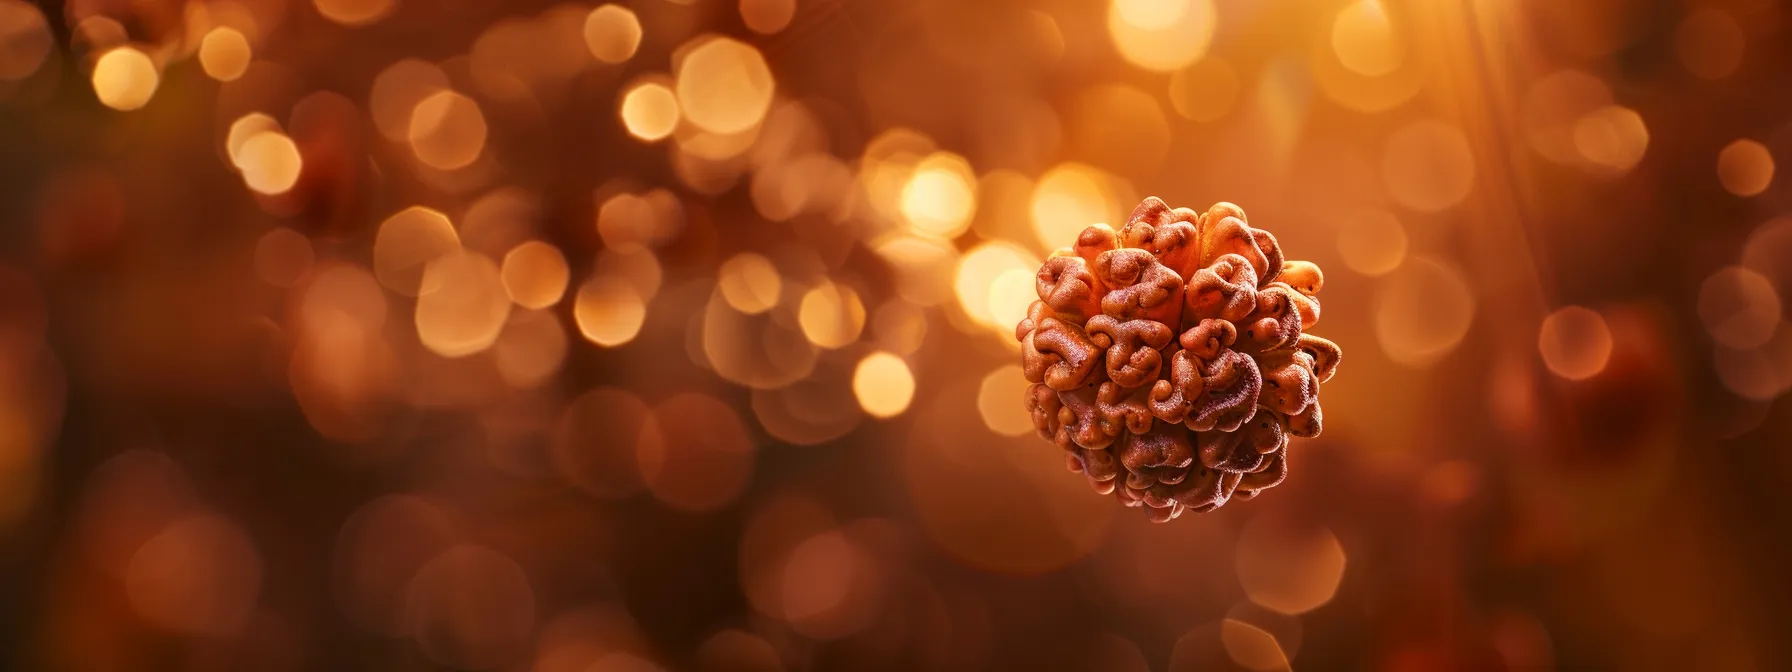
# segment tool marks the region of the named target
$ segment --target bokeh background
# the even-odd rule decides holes
[[[1792,189],[1774,165],[1792,156],[1792,16],[1778,0],[621,0],[612,3],[485,0],[0,0],[0,668],[26,670],[661,670],[958,669],[1771,670],[1792,667],[1792,498],[1791,325]],[[1320,333],[1347,353],[1325,393],[1326,433],[1293,443],[1289,481],[1255,500],[1157,525],[1089,489],[1028,426],[1014,334],[1040,261],[1091,222],[1116,223],[1147,194],[1198,210],[1225,199],[1329,273]]]

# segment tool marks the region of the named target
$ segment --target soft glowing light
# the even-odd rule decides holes
[[[1343,218],[1338,234],[1337,247],[1347,267],[1363,275],[1378,276],[1388,273],[1399,267],[1405,258],[1409,243],[1407,235],[1399,220],[1392,214],[1379,210],[1364,210]]]
[[[901,193],[900,210],[912,228],[919,233],[946,239],[954,238],[968,228],[976,206],[974,176],[968,163],[960,157],[947,153],[936,153],[925,158],[917,165]]]
[[[1572,137],[1574,146],[1582,158],[1595,165],[1617,173],[1627,172],[1641,160],[1649,144],[1649,135],[1643,119],[1635,110],[1620,106],[1610,105],[1592,111],[1583,116],[1574,124]]]
[[[624,192],[608,196],[598,207],[597,230],[607,248],[618,252],[629,253],[645,250],[669,240],[676,232],[679,207],[674,199],[670,204],[660,201],[664,198],[672,198],[667,192],[657,191],[644,195]]]
[[[1775,170],[1774,161],[1767,148],[1757,141],[1746,139],[1739,139],[1729,144],[1719,152],[1717,170],[1720,181],[1726,190],[1738,196],[1747,197],[1760,194],[1771,184]]]
[[[1409,124],[1389,137],[1382,156],[1381,173],[1390,195],[1401,204],[1416,211],[1430,213],[1442,211],[1458,204],[1471,192],[1475,178],[1475,160],[1468,141],[1460,129],[1444,122],[1426,120]]]
[[[362,26],[374,23],[388,16],[396,7],[396,0],[313,0],[319,13],[331,21],[348,26]]]
[[[255,252],[255,265],[259,278],[273,286],[290,287],[298,283],[310,269],[314,260],[314,252],[309,240],[303,235],[291,229],[281,227],[270,230],[258,240]]]
[[[1240,584],[1253,603],[1281,613],[1293,615],[1307,612],[1329,603],[1336,591],[1346,567],[1346,553],[1330,530],[1323,528],[1304,530],[1288,529],[1261,517],[1250,522],[1241,530],[1236,547],[1235,567]]]
[[[1241,88],[1239,77],[1230,63],[1216,56],[1205,58],[1172,74],[1169,83],[1169,99],[1177,113],[1190,120],[1200,122],[1211,122],[1225,116],[1234,107]]]
[[[405,610],[411,634],[424,654],[436,662],[459,669],[502,669],[525,654],[535,627],[536,602],[526,573],[514,560],[496,551],[467,543],[448,549],[422,565],[407,586]]]
[[[977,403],[980,415],[988,429],[1006,436],[1020,436],[1034,430],[1031,418],[1024,405],[1018,402],[1030,385],[1020,367],[1015,365],[1008,365],[997,369],[984,377],[980,385]]]
[[[92,85],[99,100],[106,106],[122,111],[135,110],[147,104],[159,87],[159,71],[148,55],[132,47],[113,48],[96,61],[91,77]]]
[[[534,388],[547,381],[562,366],[568,346],[566,333],[557,314],[544,310],[518,310],[513,312],[493,348],[494,362],[500,375],[508,385],[520,389]]]
[[[734,408],[712,397],[694,393],[681,393],[663,401],[653,409],[653,422],[658,431],[653,437],[645,434],[637,446],[636,457],[643,480],[656,498],[674,508],[685,511],[709,511],[723,507],[739,495],[751,477],[754,458],[754,447]]]
[[[1031,277],[1036,273],[1041,262],[1023,249],[1008,243],[992,242],[982,244],[968,252],[959,262],[954,285],[961,307],[968,316],[978,323],[993,328],[999,332],[1011,333],[1018,320],[1004,324],[1003,320],[1012,316],[1008,309],[1023,296],[1011,291],[1015,284],[1013,271],[1019,271]],[[998,297],[1005,313],[999,318],[993,308]],[[1006,275],[1008,279],[998,283]]]
[[[37,71],[48,55],[54,43],[47,21],[41,11],[32,4],[13,0],[0,0],[0,80],[14,81],[22,79]]]
[[[650,142],[662,139],[670,135],[676,128],[681,116],[679,100],[669,88],[657,82],[647,82],[635,86],[627,91],[621,99],[619,114],[629,133],[638,138]]]
[[[1381,0],[1358,0],[1343,7],[1335,17],[1331,31],[1331,44],[1341,64],[1352,71],[1365,76],[1376,77],[1385,75],[1399,68],[1405,57],[1404,43],[1395,32]]]
[[[749,315],[761,313],[776,305],[782,290],[782,279],[776,267],[764,257],[753,253],[741,253],[725,261],[718,270],[718,288],[726,302],[735,309]]]
[[[796,0],[739,0],[739,11],[746,26],[753,31],[767,35],[777,33],[789,25],[796,11]]]
[[[1017,268],[1010,268],[999,273],[992,283],[988,292],[989,314],[995,325],[999,327],[1003,325],[1016,325],[1025,318],[1029,307],[1037,298],[1037,273]]]
[[[844,346],[856,340],[863,329],[866,313],[857,293],[846,285],[830,282],[825,282],[806,292],[800,303],[798,315],[800,325],[804,334],[812,343],[823,348],[832,349]]]
[[[252,58],[252,49],[247,39],[237,30],[227,27],[218,27],[207,33],[201,42],[198,55],[202,68],[207,75],[219,81],[231,81],[240,77],[247,68]]]
[[[882,351],[872,353],[860,361],[855,369],[852,386],[861,407],[870,415],[880,418],[890,418],[901,414],[908,408],[915,390],[915,382],[908,364],[896,355]]]
[[[1754,348],[1768,342],[1780,322],[1782,311],[1780,296],[1766,277],[1752,270],[1738,266],[1731,266],[1715,272],[1703,282],[1698,299],[1698,312],[1707,330],[1717,342],[1737,350]]]
[[[485,255],[461,250],[429,261],[423,273],[422,286],[432,288],[418,297],[415,319],[419,341],[428,349],[444,357],[455,358],[478,353],[490,347],[501,333],[512,306],[505,292],[497,265]]]
[[[488,131],[486,121],[476,102],[454,91],[438,91],[419,102],[413,111],[408,131],[408,138],[414,155],[427,166],[442,170],[452,170],[464,167],[476,161],[483,151]]]
[[[296,183],[302,170],[303,162],[297,146],[288,136],[278,131],[263,131],[246,139],[234,156],[245,183],[251,190],[268,195],[276,195],[288,192]]]
[[[1582,380],[1592,377],[1604,369],[1613,349],[1613,338],[1605,319],[1597,312],[1581,306],[1568,306],[1551,313],[1543,321],[1538,338],[1538,350],[1545,364],[1554,374],[1570,380]]]
[[[1145,69],[1162,72],[1172,71],[1199,60],[1206,52],[1215,30],[1216,12],[1212,0],[1116,0],[1110,4],[1107,19],[1108,33],[1115,47],[1128,62]]]
[[[1466,335],[1473,319],[1476,301],[1466,282],[1454,268],[1427,258],[1415,257],[1387,276],[1376,294],[1374,328],[1383,350],[1394,361],[1413,367],[1428,366],[1453,350]]]
[[[1519,113],[1526,139],[1533,149],[1551,161],[1563,165],[1579,165],[1584,159],[1582,150],[1576,146],[1574,135],[1579,124],[1589,114],[1612,105],[1612,92],[1603,81],[1589,74],[1574,70],[1562,70],[1538,79],[1526,91]]]
[[[510,250],[504,257],[501,272],[504,287],[511,300],[520,306],[531,309],[542,309],[556,304],[564,294],[569,278],[569,270],[563,254],[556,246],[540,241],[527,241]]]
[[[454,544],[456,530],[448,515],[424,498],[410,495],[386,495],[363,504],[347,518],[337,536],[332,571],[332,591],[337,605],[352,624],[362,629],[388,636],[409,635],[412,624],[406,621],[405,595],[408,584],[424,564]]]
[[[433,291],[439,286],[425,282],[427,264],[461,249],[460,240],[450,220],[439,211],[419,206],[413,206],[393,214],[380,224],[372,248],[372,256],[374,271],[381,284],[393,291],[406,296],[416,296]],[[445,276],[438,274],[430,278],[439,281]]]
[[[1035,186],[1031,204],[1031,212],[1034,229],[1043,247],[1048,250],[1070,245],[1084,229],[1092,224],[1110,222],[1117,214],[1116,200],[1106,185],[1107,176],[1098,170],[1079,163],[1065,163],[1054,168],[1042,176]]]
[[[587,48],[597,60],[607,63],[622,63],[632,57],[638,48],[643,35],[642,28],[636,15],[632,10],[613,4],[605,4],[594,9],[587,15],[583,27],[583,38]]]
[[[597,274],[582,284],[575,299],[574,318],[581,332],[587,340],[602,347],[615,347],[628,343],[638,334],[645,320],[646,305],[636,288],[626,280]]]
[[[261,586],[262,568],[257,552],[237,526],[220,516],[201,514],[173,524],[144,544],[131,560],[124,585],[131,604],[146,620],[183,635],[228,636],[237,634],[251,618]]]
[[[1291,669],[1287,657],[1274,635],[1252,624],[1239,620],[1228,618],[1222,622],[1220,630],[1221,640],[1230,658],[1239,665],[1258,672],[1277,672]]]
[[[368,100],[368,107],[375,124],[382,135],[391,141],[405,141],[409,138],[413,115],[419,103],[437,93],[451,88],[446,73],[434,64],[417,59],[408,58],[396,62],[384,69],[374,78]]]
[[[228,131],[225,144],[227,153],[233,166],[241,170],[242,163],[240,158],[242,146],[248,139],[266,131],[280,131],[280,126],[274,118],[264,113],[256,112],[244,115],[233,122]]]
[[[1699,7],[1690,12],[1676,29],[1675,46],[1681,64],[1695,75],[1707,79],[1720,79],[1733,73],[1742,62],[1747,42],[1746,34],[1729,14],[1711,7]]]
[[[775,86],[773,76],[761,53],[751,45],[728,38],[698,38],[706,40],[685,54],[678,67],[676,87],[678,105],[687,119],[700,128],[714,133],[727,134],[742,132],[758,124],[765,116],[770,106]]]

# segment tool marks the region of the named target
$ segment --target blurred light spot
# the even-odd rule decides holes
[[[408,586],[406,604],[407,628],[427,656],[438,663],[462,669],[488,669],[504,667],[526,654],[534,628],[536,602],[527,576],[517,563],[501,553],[479,546],[461,544],[440,553],[421,567]]]
[[[360,26],[372,24],[384,18],[394,10],[397,4],[395,0],[313,0],[319,13],[331,21],[348,26]]]
[[[896,292],[904,299],[923,306],[937,305],[952,296],[954,267],[957,258],[955,248],[948,242],[911,235],[890,236],[872,244],[872,248],[896,273]]]
[[[1765,146],[1756,141],[1748,139],[1738,139],[1721,150],[1718,157],[1717,172],[1721,183],[1726,190],[1738,196],[1748,197],[1760,194],[1771,184],[1775,170],[1773,158]]]
[[[154,62],[144,53],[132,47],[118,47],[102,55],[95,63],[91,78],[92,85],[99,100],[106,106],[123,111],[135,110],[147,104],[159,86],[159,72]]]
[[[1274,636],[1268,632],[1252,624],[1229,618],[1221,623],[1221,639],[1232,661],[1244,667],[1262,672],[1269,672],[1291,669],[1286,656]]]
[[[989,307],[989,314],[995,326],[1010,325],[1017,325],[1025,318],[1032,303],[1037,300],[1037,273],[1017,268],[1010,268],[999,273],[990,286],[988,295]]]
[[[695,671],[700,672],[782,672],[784,667],[776,649],[764,639],[741,630],[727,629],[713,634],[697,648],[695,655]]]
[[[459,238],[449,219],[438,211],[420,206],[413,206],[393,214],[380,224],[372,248],[372,259],[376,276],[384,287],[404,296],[419,296],[436,290],[440,285],[426,283],[426,269],[429,263],[461,249]],[[446,277],[439,274],[432,277],[439,281]]]
[[[640,443],[660,441],[659,430],[653,422],[649,406],[632,393],[618,388],[600,387],[588,391],[566,405],[559,417],[550,446],[551,454],[556,470],[563,479],[597,497],[621,498],[639,491],[643,485],[637,459]]]
[[[920,306],[899,298],[888,300],[873,313],[871,324],[874,339],[879,347],[901,355],[912,354],[918,350],[924,341],[928,325],[926,316]]]
[[[161,627],[180,634],[221,637],[235,635],[244,627],[254,609],[262,581],[261,561],[252,545],[237,526],[219,515],[202,514],[174,523],[149,540],[132,558],[125,582],[130,602],[140,616]]]
[[[1233,109],[1241,89],[1241,82],[1235,70],[1229,62],[1217,56],[1205,58],[1172,74],[1169,83],[1169,100],[1178,114],[1190,120],[1200,122],[1210,122],[1220,119]]]
[[[445,357],[460,357],[480,352],[491,346],[501,331],[511,309],[511,304],[505,292],[497,265],[482,254],[462,250],[428,261],[423,274],[422,286],[430,289],[418,297],[415,320],[420,342],[429,350]]]
[[[758,124],[768,112],[775,86],[773,76],[760,52],[752,46],[730,38],[711,37],[689,49],[679,64],[676,85],[678,107],[693,124],[707,131],[726,134],[744,131]]]
[[[945,239],[955,238],[966,229],[976,208],[975,179],[970,166],[961,156],[941,152],[930,155],[918,163],[901,193],[900,210],[908,224],[918,233]]]
[[[255,192],[267,195],[277,195],[289,191],[297,182],[303,167],[303,161],[297,146],[291,138],[278,131],[262,131],[247,138],[234,156],[246,186]]]
[[[530,309],[542,309],[553,305],[561,299],[568,283],[569,271],[566,260],[558,248],[546,242],[531,240],[514,247],[504,256],[501,275],[507,295],[518,305]]]
[[[1395,33],[1381,0],[1357,0],[1345,6],[1336,15],[1331,28],[1331,44],[1340,62],[1347,68],[1361,75],[1372,77],[1385,75],[1399,68],[1405,57],[1404,43]]]
[[[1792,260],[1792,237],[1792,217],[1783,216],[1772,219],[1758,227],[1750,234],[1743,248],[1741,259],[1741,265],[1770,279],[1782,295],[1792,294]]]
[[[348,517],[336,539],[331,577],[335,603],[349,622],[366,631],[387,636],[411,635],[405,615],[406,588],[425,563],[453,545],[457,535],[452,523],[440,509],[422,498],[409,495],[386,495],[363,504]]]
[[[963,311],[977,323],[990,327],[1001,333],[1011,333],[1017,321],[1006,323],[1002,320],[1012,316],[1012,305],[1027,297],[1027,292],[1016,293],[1016,276],[1011,272],[1018,271],[1032,277],[1042,263],[1026,251],[1012,244],[1000,242],[986,242],[972,249],[960,261],[955,278],[955,290]],[[995,311],[999,299],[1004,314],[999,318]],[[1075,240],[1073,236],[1065,239],[1067,245]]]
[[[1717,342],[1734,349],[1744,350],[1760,346],[1771,338],[1782,316],[1781,299],[1770,281],[1759,273],[1739,266],[1732,266],[1718,270],[1702,282],[1698,302],[1698,312],[1706,329]]]
[[[1107,18],[1108,34],[1121,56],[1138,67],[1159,72],[1169,72],[1199,60],[1206,52],[1215,31],[1216,13],[1212,0],[1114,0],[1109,7]],[[1131,19],[1141,19],[1144,23],[1136,23]]]
[[[846,285],[826,281],[804,293],[799,308],[799,322],[806,337],[817,346],[828,349],[835,349],[856,341],[864,326],[866,311],[857,293]]]
[[[290,287],[296,284],[309,272],[314,260],[314,251],[308,238],[292,229],[277,227],[265,234],[258,240],[255,251],[255,265],[258,276],[265,282],[278,287]]]
[[[1342,578],[1346,564],[1346,553],[1331,531],[1322,527],[1302,530],[1287,527],[1260,516],[1250,522],[1241,530],[1236,547],[1235,568],[1241,585],[1252,602],[1280,613],[1292,615],[1304,613],[1324,605],[1332,599]]]
[[[1422,120],[1407,125],[1394,133],[1387,139],[1382,157],[1381,174],[1389,193],[1397,202],[1416,211],[1430,213],[1442,211],[1460,203],[1470,193],[1475,179],[1475,160],[1467,139],[1457,127],[1440,121]]]
[[[594,275],[581,285],[576,297],[574,316],[579,329],[586,339],[599,346],[614,347],[628,343],[638,334],[645,320],[646,305],[634,286],[624,279],[601,275]]]
[[[650,303],[659,290],[663,277],[663,271],[655,255],[647,251],[621,252],[607,249],[600,252],[593,264],[592,274],[622,279],[632,287],[643,303]]]
[[[1399,267],[1406,257],[1409,241],[1406,232],[1398,219],[1386,211],[1370,209],[1356,212],[1344,218],[1341,223],[1337,241],[1337,248],[1346,265],[1354,271],[1370,277],[1386,274]]]
[[[762,256],[745,251],[730,258],[721,265],[718,271],[718,288],[724,298],[734,309],[749,315],[761,313],[776,305],[782,290],[782,280],[775,266]]]
[[[1476,300],[1468,285],[1454,268],[1428,258],[1414,257],[1385,278],[1375,297],[1375,332],[1383,349],[1394,361],[1413,367],[1427,366],[1451,352],[1466,335],[1474,317]]]
[[[138,448],[122,452],[106,460],[91,472],[81,493],[77,527],[78,542],[84,558],[111,578],[126,578],[134,557],[147,541],[166,530],[169,525],[189,516],[198,507],[190,484],[178,465],[164,453]]]
[[[1529,145],[1550,161],[1563,165],[1576,165],[1583,159],[1583,152],[1576,140],[1577,128],[1588,115],[1603,109],[1612,109],[1612,95],[1609,87],[1600,79],[1578,70],[1561,70],[1534,81],[1525,94],[1518,113]]]
[[[782,604],[785,618],[797,632],[818,639],[832,639],[853,633],[865,627],[873,613],[866,601],[877,596],[871,594],[878,569],[876,560],[868,550],[840,531],[830,531],[813,536],[799,544],[791,551],[783,571]]]
[[[1117,200],[1106,184],[1108,178],[1101,171],[1079,163],[1063,163],[1041,176],[1033,192],[1031,214],[1035,232],[1044,248],[1050,250],[1071,245],[1085,228],[1096,223],[1107,223],[1119,215]]]
[[[453,91],[442,90],[421,99],[412,112],[407,138],[417,159],[426,165],[441,170],[455,170],[473,163],[483,153],[488,131],[486,121],[477,103],[465,96]]]
[[[747,315],[735,310],[717,290],[711,294],[701,318],[701,351],[709,366],[724,379],[758,389],[780,389],[808,376],[814,371],[819,352],[814,344],[802,333],[795,307],[789,306],[758,315]]]
[[[739,11],[746,26],[756,32],[768,35],[779,32],[789,25],[796,11],[796,0],[739,0]]]
[[[54,43],[47,21],[39,9],[32,4],[13,0],[0,0],[0,80],[17,81],[25,78],[36,72],[48,55]]]
[[[1682,65],[1695,75],[1705,79],[1720,79],[1733,73],[1742,62],[1747,40],[1741,28],[1729,14],[1711,7],[1700,7],[1692,10],[1678,26],[1675,36],[1675,47]]]
[[[500,375],[508,385],[520,389],[529,389],[539,386],[560,369],[567,351],[567,336],[557,314],[543,310],[518,310],[512,312],[506,325],[493,347],[494,361]]]
[[[1763,402],[1770,401],[1786,391],[1789,382],[1778,369],[1769,354],[1760,349],[1739,350],[1720,345],[1714,350],[1713,363],[1717,375],[1725,387],[1740,397]]]
[[[247,68],[252,58],[252,49],[247,39],[237,30],[227,27],[218,27],[208,32],[202,40],[197,54],[202,68],[207,75],[219,81],[232,81],[241,76]]]
[[[621,99],[619,114],[630,134],[640,139],[651,142],[668,137],[676,128],[681,117],[680,101],[666,85],[656,82],[645,82],[628,89]]]
[[[593,57],[602,62],[614,64],[626,61],[634,55],[642,40],[643,32],[636,14],[630,9],[613,4],[604,4],[591,11],[585,19],[582,34],[586,46]]]
[[[347,318],[365,331],[377,333],[383,327],[387,311],[387,302],[375,278],[363,269],[348,264],[330,264],[320,272],[314,275],[302,294],[300,307],[301,327],[308,332],[321,332],[337,324],[339,318]]]
[[[383,136],[395,142],[408,140],[413,116],[418,104],[436,94],[449,89],[450,84],[446,74],[434,64],[413,58],[405,58],[387,67],[374,78],[369,96],[368,107],[376,127]]]
[[[890,418],[902,414],[909,406],[915,390],[915,382],[908,364],[898,356],[887,352],[874,352],[860,361],[853,376],[853,390],[862,408],[871,415],[880,418]]]
[[[1538,349],[1546,366],[1557,375],[1570,380],[1582,380],[1592,377],[1604,369],[1613,349],[1613,337],[1604,319],[1598,312],[1579,306],[1567,306],[1552,313],[1543,320],[1538,339]]]
[[[1582,158],[1596,166],[1621,174],[1630,170],[1643,158],[1649,143],[1649,134],[1643,118],[1634,110],[1623,106],[1608,105],[1589,112],[1574,123],[1572,136],[1574,146]]]
[[[240,170],[242,165],[242,147],[250,138],[265,132],[280,132],[280,126],[274,118],[264,113],[256,112],[244,115],[233,121],[227,133],[226,142],[226,152],[230,159],[232,166]]]
[[[1034,427],[1023,403],[1024,394],[1030,386],[1020,366],[1008,365],[997,369],[984,377],[981,384],[977,401],[979,412],[986,426],[994,432],[1007,436],[1020,436],[1033,431]]]
[[[682,209],[675,197],[665,190],[656,189],[643,195],[625,192],[607,196],[598,207],[597,229],[607,248],[624,253],[635,252],[663,244],[676,235],[682,215]]]
[[[637,449],[637,458],[644,481],[657,499],[676,509],[694,512],[716,510],[734,500],[745,487],[751,476],[754,459],[754,447],[733,408],[711,397],[694,393],[681,393],[662,402],[653,409],[653,421],[658,428],[659,441],[642,440]]]
[[[1454,505],[1463,503],[1474,495],[1479,486],[1480,472],[1477,466],[1465,460],[1454,459],[1441,462],[1426,471],[1419,485],[1420,492],[1430,501],[1441,504]]]
[[[741,535],[738,555],[740,586],[756,611],[781,620],[787,619],[784,604],[784,578],[790,555],[798,544],[835,527],[835,520],[826,508],[806,496],[785,492],[777,495],[753,513]]]

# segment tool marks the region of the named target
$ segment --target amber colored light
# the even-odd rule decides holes
[[[715,133],[729,134],[744,131],[758,124],[769,110],[775,86],[772,72],[760,52],[751,45],[728,38],[708,38],[684,55],[678,69],[676,86],[677,100],[684,117],[700,128]]]
[[[1741,65],[1746,50],[1747,38],[1741,27],[1730,14],[1712,7],[1698,7],[1687,14],[1675,31],[1674,45],[1681,64],[1696,76],[1706,79],[1721,79],[1733,73]]]
[[[1212,0],[1112,0],[1107,15],[1108,34],[1115,48],[1125,60],[1144,69],[1162,72],[1172,71],[1197,61],[1205,54],[1215,32],[1217,12]]]
[[[1456,205],[1465,199],[1475,182],[1475,158],[1466,137],[1458,127],[1441,121],[1425,120],[1412,123],[1390,135],[1384,146],[1381,173],[1389,193],[1400,204],[1420,212],[1438,212]]]
[[[731,307],[749,315],[761,313],[775,306],[782,290],[782,279],[775,266],[762,256],[751,253],[740,253],[724,262],[718,270],[718,289]]]
[[[1405,57],[1404,43],[1395,32],[1384,5],[1380,0],[1356,0],[1340,9],[1332,24],[1330,37],[1332,47],[1341,63],[1347,68],[1361,75],[1373,77],[1385,75],[1399,68]]]
[[[54,44],[47,21],[41,11],[31,3],[21,2],[17,0],[0,0],[0,80],[16,81],[24,78],[37,71],[48,55]]]
[[[739,10],[743,21],[749,29],[759,33],[769,35],[779,32],[789,25],[797,9],[797,0],[739,0]]]
[[[563,295],[568,282],[569,270],[563,254],[553,245],[540,241],[529,241],[519,245],[505,254],[502,266],[502,277],[505,289],[512,301],[525,308],[540,309],[555,305]]]
[[[158,88],[160,73],[151,58],[134,47],[119,47],[105,53],[96,61],[91,79],[94,90],[100,101],[108,107],[123,111],[135,110],[147,104]]]
[[[1375,332],[1385,352],[1395,361],[1412,366],[1427,366],[1454,350],[1467,334],[1474,317],[1476,300],[1467,283],[1455,268],[1431,259],[1419,257],[1410,259],[1396,271],[1386,276],[1376,295],[1374,321]]]
[[[504,290],[497,265],[485,255],[463,250],[441,256],[428,262],[423,273],[422,285],[431,289],[418,297],[415,320],[419,340],[427,349],[445,357],[462,357],[483,351],[491,346],[501,331],[512,306]]]
[[[251,190],[268,195],[277,195],[287,192],[296,184],[303,167],[303,160],[296,145],[291,138],[278,131],[263,131],[246,139],[234,156],[245,183]]]
[[[386,17],[397,7],[396,0],[313,0],[318,12],[326,18],[337,23],[350,26],[360,26],[372,24]]]
[[[632,10],[615,4],[606,4],[593,9],[587,16],[582,28],[582,34],[586,47],[594,58],[605,63],[622,63],[632,57],[638,48],[642,39],[642,28],[636,15]]]
[[[1538,349],[1545,364],[1554,374],[1570,380],[1583,380],[1597,374],[1604,369],[1613,349],[1612,334],[1603,317],[1597,312],[1581,306],[1568,306],[1553,312],[1544,319],[1538,337]]]
[[[856,340],[861,332],[865,323],[866,311],[856,291],[849,287],[838,283],[824,282],[805,293],[799,305],[798,317],[803,333],[814,345],[830,349],[842,347]]]
[[[241,76],[247,68],[253,55],[251,46],[246,38],[237,30],[227,27],[218,27],[207,33],[201,42],[198,55],[202,68],[208,76],[221,81],[232,81]]]
[[[635,86],[622,95],[619,114],[629,133],[642,140],[653,142],[669,136],[677,126],[681,113],[678,99],[669,87],[656,82],[647,82]]]
[[[604,347],[615,347],[628,343],[638,334],[645,319],[646,305],[636,288],[623,279],[607,276],[594,276],[581,286],[577,294],[574,309],[574,317],[581,332],[587,340]]]
[[[267,283],[281,287],[292,287],[310,270],[314,260],[314,251],[309,240],[303,235],[291,229],[281,227],[270,230],[258,240],[255,251],[255,264],[258,275]]]
[[[390,216],[380,224],[372,246],[372,256],[374,271],[381,284],[393,291],[406,296],[417,296],[434,290],[437,286],[424,283],[428,263],[461,249],[460,241],[451,221],[439,211],[420,206],[412,206]]]
[[[879,418],[890,418],[901,414],[908,408],[915,391],[914,377],[907,363],[898,356],[885,352],[875,352],[862,359],[855,369],[852,387],[861,407],[868,413]]]
[[[1717,170],[1719,179],[1725,189],[1735,195],[1744,197],[1755,196],[1765,191],[1772,182],[1775,170],[1773,157],[1764,145],[1751,139],[1739,139],[1724,147],[1718,155]]]
[[[408,131],[408,139],[415,156],[426,165],[442,170],[452,170],[464,167],[478,159],[484,150],[488,129],[485,119],[477,103],[465,96],[452,91],[439,91],[419,101],[413,111]]]

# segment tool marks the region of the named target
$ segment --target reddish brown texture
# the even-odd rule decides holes
[[[1278,241],[1267,231],[1251,227],[1240,207],[1220,202],[1203,214],[1147,197],[1118,231],[1101,223],[1084,229],[1067,253],[1049,259],[1038,272],[1038,300],[1015,331],[1022,344],[1023,372],[1031,383],[1025,402],[1037,432],[1066,451],[1068,469],[1084,474],[1098,494],[1114,494],[1125,506],[1143,508],[1151,521],[1166,522],[1186,511],[1209,512],[1235,497],[1246,500],[1286,479],[1290,438],[1318,436],[1322,426],[1319,389],[1334,374],[1342,352],[1335,343],[1308,333],[1319,321],[1323,273],[1311,262],[1286,260]]]

